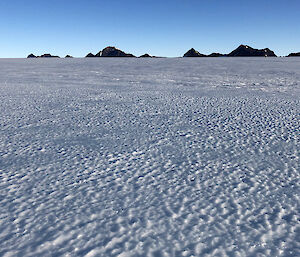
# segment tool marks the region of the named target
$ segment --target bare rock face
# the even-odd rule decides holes
[[[185,53],[183,57],[206,57],[206,55],[200,53],[193,48],[190,49],[190,50]]]
[[[126,53],[121,50],[111,46],[105,48],[104,49],[96,54],[95,57],[135,57],[134,55],[127,53]]]
[[[230,57],[276,57],[275,53],[268,48],[262,49],[255,49],[247,45],[240,45],[240,46],[227,55]]]
[[[44,54],[40,56],[36,56],[33,54],[28,55],[27,58],[61,58],[58,56],[53,55],[46,53],[48,54]]]
[[[298,53],[291,53],[286,57],[300,57],[300,52],[296,52]]]
[[[95,57],[95,55],[91,53],[88,53],[86,56],[86,58]]]
[[[222,57],[226,56],[226,55],[219,53],[212,53],[206,57]]]
[[[27,58],[37,58],[37,56],[35,56],[35,55],[31,53],[31,54],[28,55]]]
[[[65,58],[74,58],[70,55],[66,55]]]
[[[154,56],[150,56],[150,55],[146,53],[146,54],[139,56],[139,58],[152,58]]]
[[[47,53],[48,54],[44,54],[40,56],[37,57],[39,58],[61,58],[59,56],[55,56]]]

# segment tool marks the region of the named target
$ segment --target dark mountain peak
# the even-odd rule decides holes
[[[74,58],[70,55],[66,55],[65,58]]]
[[[235,50],[244,51],[245,51],[249,52],[255,50],[253,48],[248,45],[241,44],[241,45],[236,48]]]
[[[101,51],[96,54],[95,57],[135,57],[134,55],[127,53],[123,52],[122,50],[118,49],[117,48],[112,46],[108,46]]]
[[[27,58],[37,58],[37,56],[35,56],[35,55],[31,53],[31,54],[28,55]]]
[[[192,48],[186,52],[183,57],[205,57],[206,55],[200,53],[193,48]]]
[[[88,57],[95,57],[95,55],[91,53],[89,53],[85,56]]]
[[[237,48],[247,48],[245,49],[251,48],[251,49],[253,48],[247,45],[242,44]]]
[[[260,49],[255,49],[247,45],[240,45],[240,46],[227,55],[230,57],[253,57],[257,56],[266,57],[276,57],[275,53],[268,48]]]
[[[226,56],[226,55],[219,53],[212,53],[206,57],[222,57]]]
[[[147,54],[144,54],[138,57],[141,58],[152,58],[154,56],[150,56],[150,55],[146,53]]]
[[[296,53],[291,53],[286,57],[300,57],[300,52]]]
[[[61,58],[58,56],[52,55],[48,53],[47,53],[45,54],[44,54],[40,56],[36,56],[33,54],[28,55],[27,58]]]
[[[44,54],[40,56],[37,57],[39,58],[61,58],[59,56],[55,56],[48,53],[47,53],[45,54]]]

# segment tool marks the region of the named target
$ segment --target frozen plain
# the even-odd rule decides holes
[[[299,192],[300,58],[237,58],[117,59],[0,59],[0,256],[229,256],[300,256]]]

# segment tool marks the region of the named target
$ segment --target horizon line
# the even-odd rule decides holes
[[[83,56],[75,56],[68,54],[64,56],[53,55],[49,52],[45,53],[40,56],[36,55],[33,54],[33,52],[29,53],[26,57],[0,57],[0,59],[17,59],[30,58],[31,55],[33,56],[31,58],[64,58],[68,57],[77,58],[95,58],[99,57],[112,58],[116,58],[119,56],[95,56],[100,53],[105,49],[108,48],[114,48],[123,52],[127,54],[129,54],[129,53],[125,52],[119,48],[114,46],[108,46],[96,53],[95,55],[91,52],[88,53]],[[246,56],[227,56],[235,50],[242,46],[256,50],[263,50],[267,49],[271,51],[276,55],[274,56],[255,56],[258,57],[294,57],[292,56],[287,56],[292,54],[296,54],[295,58],[296,57],[298,57],[300,53],[300,50],[298,53],[297,51],[289,53],[286,55],[279,55],[277,56],[274,51],[267,47],[263,48],[253,48],[246,44],[240,44],[239,46],[227,54],[222,54],[214,50],[211,54],[219,54],[223,55],[219,57],[248,57]],[[130,53],[132,56],[128,56],[128,58],[132,58],[134,57],[138,58],[144,55],[148,54],[153,58],[178,58],[185,57],[184,55],[191,50],[195,50],[198,54],[204,55],[200,57],[205,58],[206,57],[213,58],[213,56],[209,56],[210,54],[202,54],[193,47],[186,52],[181,56],[159,56],[151,55],[147,52],[139,56],[138,55],[134,55]],[[122,58],[126,58],[127,57],[121,56],[118,57]],[[88,57],[89,54],[92,54],[93,56]],[[51,55],[49,56],[45,56],[43,57],[43,55]],[[254,56],[247,56],[250,57],[256,57]],[[190,55],[189,58],[193,58]],[[201,56],[195,56],[197,58]]]

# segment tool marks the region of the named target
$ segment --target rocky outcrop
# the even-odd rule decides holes
[[[291,53],[286,57],[300,57],[300,52],[296,53]]]
[[[276,57],[275,53],[268,48],[262,49],[255,49],[247,45],[240,45],[240,46],[227,55],[227,56],[232,57]]]
[[[37,57],[40,58],[61,58],[58,56],[54,56],[50,54],[44,54],[40,56]]]
[[[86,58],[95,57],[95,55],[91,53],[88,53],[86,56]]]
[[[222,57],[226,56],[226,55],[219,53],[212,53],[206,57]]]
[[[65,58],[74,58],[70,55],[66,55]]]
[[[185,53],[183,57],[222,57],[226,56],[226,55],[219,53],[212,53],[208,55],[202,54],[197,51],[193,48],[192,48],[187,52]]]
[[[35,56],[35,55],[31,53],[31,54],[28,55],[27,58],[37,58],[37,56]]]
[[[186,52],[183,56],[184,57],[206,57],[206,55],[200,53],[193,48],[192,48]]]
[[[134,55],[127,53],[126,53],[121,50],[111,46],[110,46],[108,47],[107,47],[102,50],[95,55],[91,53],[87,54],[86,57],[135,57]]]
[[[152,58],[154,56],[150,56],[150,55],[146,53],[146,54],[139,56],[139,58]]]
[[[105,48],[104,49],[96,54],[95,57],[135,57],[134,55],[127,53],[126,53],[121,50],[111,46]]]
[[[50,54],[46,53],[48,54],[44,54],[40,56],[36,56],[32,54],[28,55],[27,58],[61,58],[58,56],[54,56]]]

